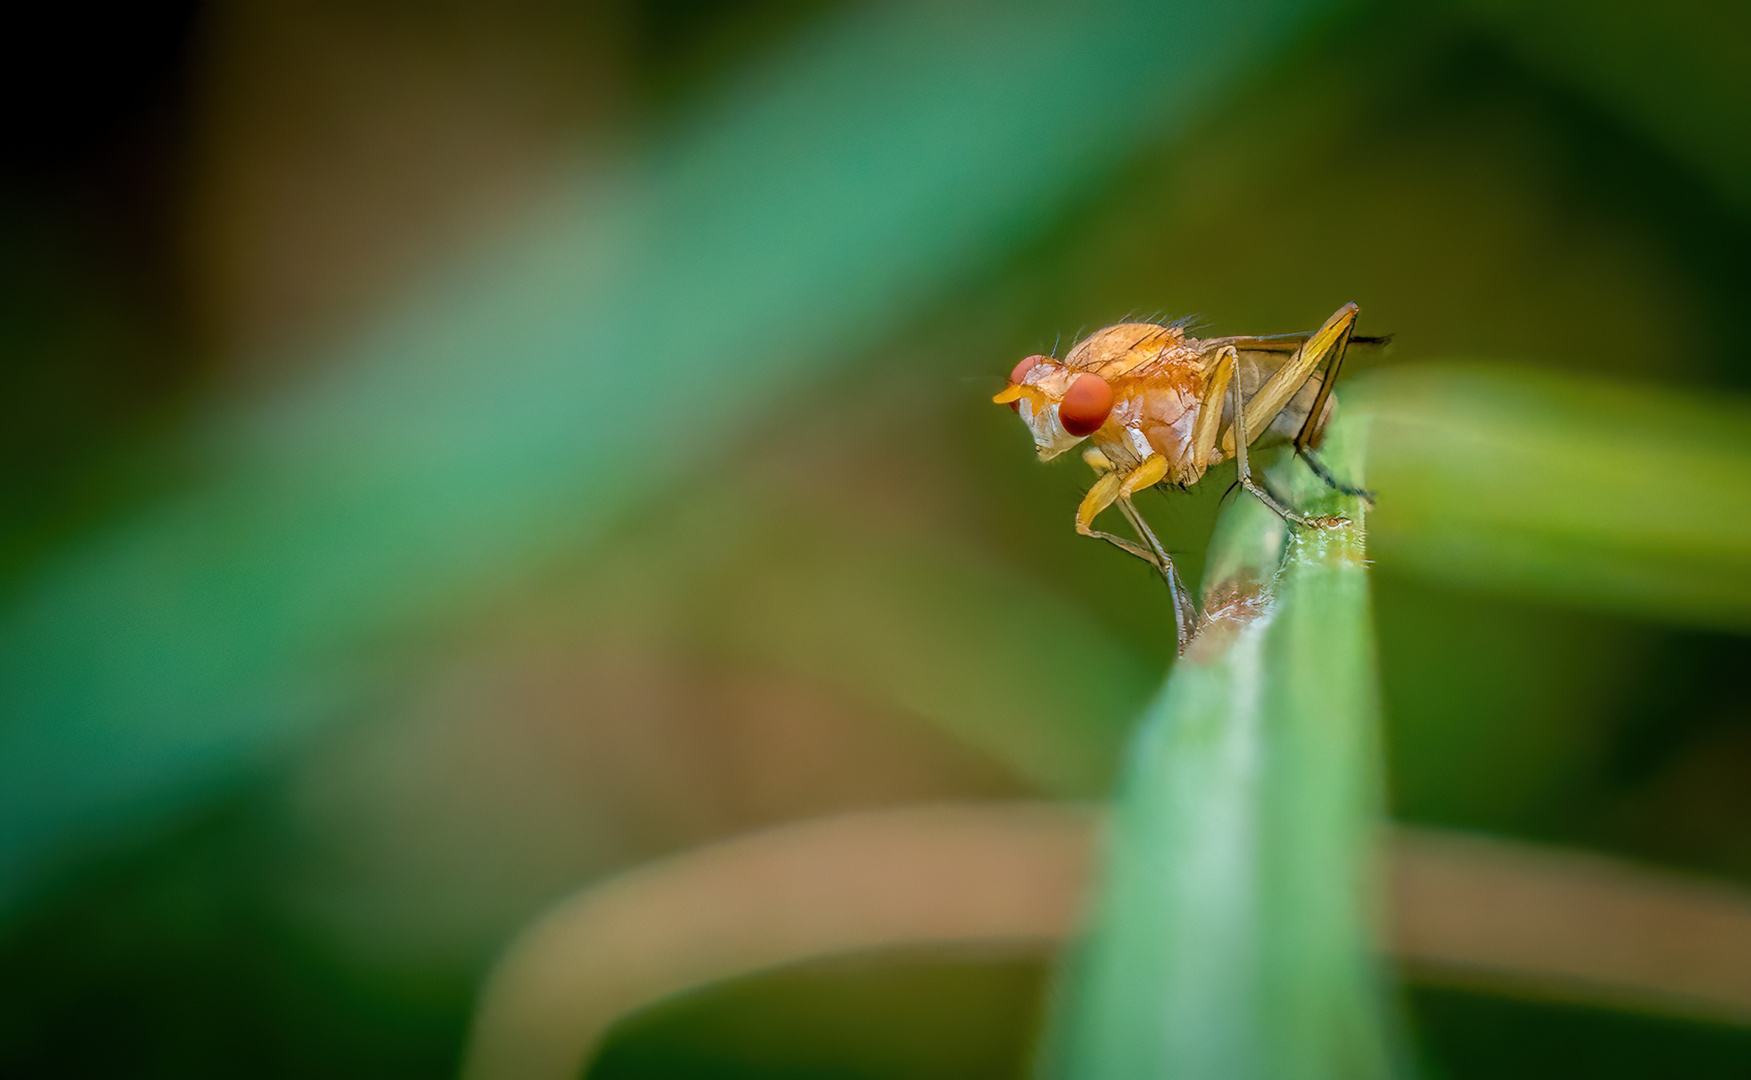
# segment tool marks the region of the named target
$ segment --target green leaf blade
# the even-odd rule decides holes
[[[1211,620],[1144,716],[1110,830],[1108,858],[1088,937],[1073,956],[1044,1064],[1049,1075],[1075,1077],[1378,1077],[1391,1073],[1392,1038],[1383,979],[1374,960],[1369,928],[1374,909],[1369,863],[1380,806],[1378,716],[1360,505],[1324,490],[1292,461],[1275,482],[1314,513],[1343,513],[1350,523],[1292,534],[1257,501],[1242,497],[1227,509],[1213,545],[1205,603]],[[1327,458],[1341,475],[1360,478],[1360,425],[1335,427]]]

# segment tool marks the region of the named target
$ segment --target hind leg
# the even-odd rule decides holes
[[[1338,480],[1317,452],[1329,417],[1325,415],[1332,388],[1341,370],[1351,338],[1355,318],[1354,305],[1346,316],[1342,309],[1332,320],[1341,320],[1330,346],[1316,362],[1321,378],[1320,390],[1307,417],[1293,442],[1294,451],[1326,485],[1344,494],[1362,499],[1372,505],[1373,492]]]

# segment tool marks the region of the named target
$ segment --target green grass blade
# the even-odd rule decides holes
[[[1212,548],[1206,604],[1217,617],[1174,670],[1138,733],[1117,809],[1091,932],[1071,960],[1046,1060],[1048,1074],[1065,1077],[1360,1078],[1387,1075],[1392,1054],[1384,989],[1371,953],[1369,856],[1380,802],[1374,665],[1360,507],[1326,492],[1293,462],[1277,481],[1303,504],[1350,515],[1356,524],[1289,535],[1281,521],[1250,497],[1237,497],[1225,512]],[[1328,457],[1340,475],[1360,477],[1362,424],[1335,427]]]

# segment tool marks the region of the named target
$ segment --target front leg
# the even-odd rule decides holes
[[[1160,482],[1167,473],[1167,461],[1159,455],[1152,455],[1146,462],[1125,474],[1115,470],[1103,472],[1078,508],[1076,526],[1079,533],[1105,540],[1155,567],[1168,585],[1175,613],[1178,651],[1182,653],[1188,644],[1196,621],[1196,612],[1170,556],[1132,503],[1131,496],[1137,491]],[[1127,540],[1092,528],[1095,517],[1116,502],[1123,514],[1148,546],[1148,551]],[[1106,464],[1104,457],[1098,460],[1084,456],[1098,472]]]
[[[1124,477],[1118,471],[1108,471],[1100,476],[1089,490],[1080,504],[1076,515],[1075,526],[1078,533],[1106,541],[1149,564],[1160,571],[1161,565],[1153,553],[1130,541],[1115,535],[1094,529],[1093,523],[1097,516],[1117,499]]]

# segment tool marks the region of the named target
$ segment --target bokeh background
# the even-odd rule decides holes
[[[1494,361],[1681,390],[1737,408],[1751,375],[1743,315],[1751,271],[1751,22],[1741,5],[1264,0],[1228,5],[869,4],[828,0],[205,2],[80,11],[42,4],[12,27],[0,196],[0,328],[8,381],[0,421],[0,1073],[22,1076],[426,1076],[454,1071],[477,985],[496,951],[545,904],[611,872],[753,828],[845,809],[973,797],[1097,798],[1172,652],[1172,611],[1144,568],[1071,533],[1081,465],[1036,463],[1019,424],[987,401],[1014,360],[1128,315],[1196,315],[1217,334],[1310,329],[1347,300],[1395,344],[1354,369]],[[1751,885],[1751,741],[1744,609],[1695,619],[1383,546],[1375,576],[1392,813],[1401,820],[1573,845]],[[828,964],[737,982],[647,1014],[621,1031],[592,1076],[1021,1076],[1043,1004],[1039,963],[951,959]],[[1746,1075],[1751,1038],[1742,1030],[1413,983],[1404,1008],[1431,1076]],[[1146,506],[1193,578],[1226,481]],[[1599,514],[1635,515],[1633,487]]]

